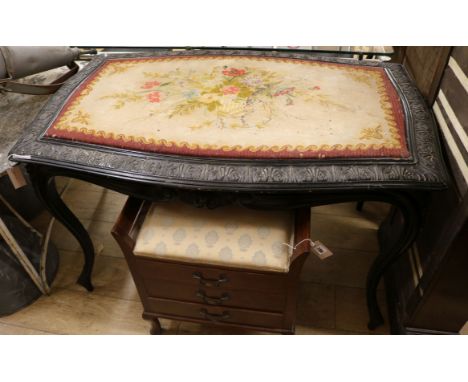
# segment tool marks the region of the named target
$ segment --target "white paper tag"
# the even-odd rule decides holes
[[[322,260],[333,255],[333,252],[328,249],[324,244],[317,240],[318,241],[313,242],[311,250],[316,255]]]

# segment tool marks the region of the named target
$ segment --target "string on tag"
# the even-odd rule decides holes
[[[311,245],[311,251],[316,255],[322,260],[333,255],[333,252],[328,249],[324,244],[317,240],[318,241],[313,241],[309,238],[306,238],[301,241],[294,246],[291,245],[287,243],[283,243],[281,244],[285,245],[294,251],[299,245],[305,242],[309,241]]]
[[[294,246],[291,245],[286,243],[282,243],[282,245],[286,245],[288,247],[292,250],[296,250],[297,247],[304,242],[309,241],[312,247],[316,246],[315,245],[315,244],[310,238],[306,238],[301,241]]]

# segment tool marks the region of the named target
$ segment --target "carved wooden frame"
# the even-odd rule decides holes
[[[420,94],[408,76],[404,68],[399,64],[336,58],[319,58],[305,54],[257,51],[198,50],[194,51],[159,52],[116,55],[111,57],[136,57],[204,55],[251,55],[344,63],[366,66],[380,66],[384,68],[401,98],[405,112],[407,137],[411,158],[407,159],[376,158],[324,159],[278,159],[272,160],[254,159],[207,158],[140,152],[77,142],[70,142],[42,137],[74,89],[110,57],[102,55],[95,58],[79,73],[65,84],[42,109],[35,120],[10,153],[10,159],[15,161],[39,163],[154,184],[170,184],[177,187],[211,190],[218,189],[261,191],[297,191],[311,189],[328,189],[338,186],[342,188],[356,188],[388,187],[420,189],[436,189],[445,187],[446,179],[435,123],[432,115]]]

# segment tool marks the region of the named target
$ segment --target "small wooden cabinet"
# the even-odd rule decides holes
[[[129,198],[113,229],[112,233],[119,244],[126,258],[144,307],[143,318],[153,321],[152,335],[160,332],[159,317],[171,319],[238,327],[289,334],[294,334],[297,297],[300,271],[310,249],[309,235],[310,227],[310,209],[295,210],[294,238],[295,248],[292,253],[288,272],[276,272],[237,268],[199,263],[158,259],[135,255],[133,251],[139,231],[151,204],[134,198]]]

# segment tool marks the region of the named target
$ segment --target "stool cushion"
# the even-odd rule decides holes
[[[139,232],[134,250],[135,256],[142,256],[233,267],[282,272],[288,272],[290,257],[292,250],[288,245],[293,245],[294,221],[292,211],[260,211],[240,207],[230,206],[214,209],[196,208],[189,205],[173,202],[155,203],[151,206]]]

